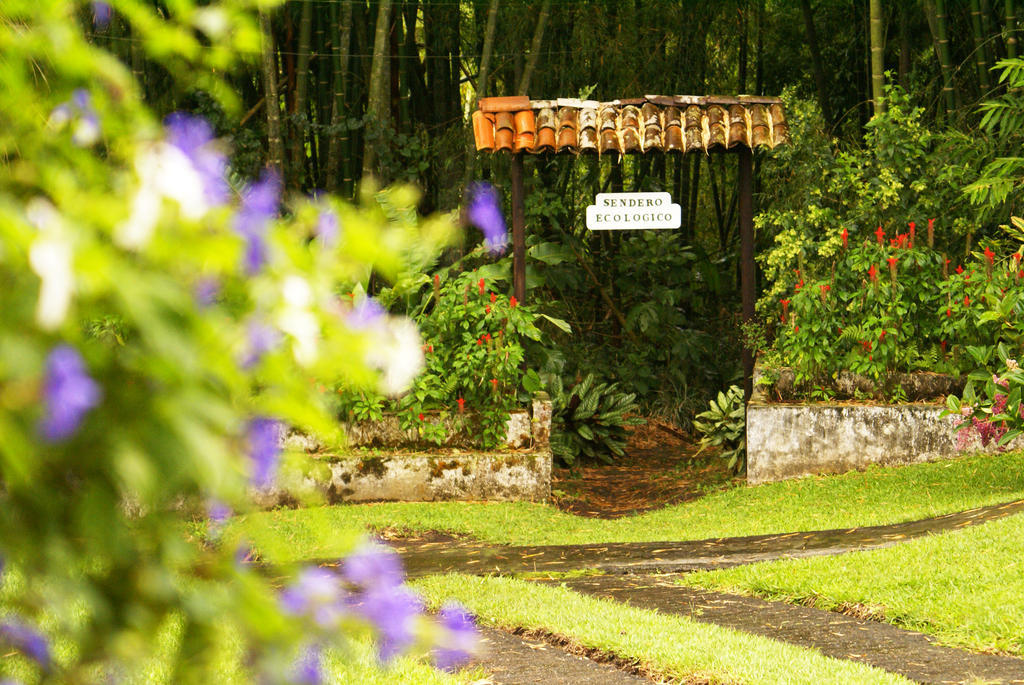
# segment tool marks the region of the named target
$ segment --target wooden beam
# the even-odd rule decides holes
[[[749,148],[741,147],[738,153],[739,228],[741,247],[741,285],[742,321],[746,323],[753,320],[755,315],[756,277],[754,254],[752,153]],[[752,382],[754,362],[754,350],[744,347],[742,356],[745,398],[749,400],[752,393]]]
[[[525,302],[525,202],[523,176],[523,161],[521,153],[512,154],[511,167],[512,233],[513,255],[513,287],[514,295],[519,302]]]

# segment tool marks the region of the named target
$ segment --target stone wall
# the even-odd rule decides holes
[[[286,447],[315,455],[310,468],[301,476],[253,496],[265,507],[286,504],[296,499],[296,493],[318,491],[330,502],[478,500],[513,501],[544,501],[550,497],[552,461],[550,442],[552,407],[547,395],[540,394],[529,409],[512,411],[507,422],[506,442],[504,451],[486,452],[476,449],[453,449],[471,443],[471,437],[454,429],[464,424],[453,417],[427,416],[424,421],[446,421],[450,440],[432,456],[416,430],[403,431],[397,417],[386,417],[382,421],[351,424],[344,427],[350,445],[381,448],[380,453],[349,455],[326,454],[324,448],[309,436],[293,433],[283,439]]]
[[[941,417],[944,406],[933,404],[869,405],[853,404],[768,404],[756,396],[747,405],[747,479],[753,484],[813,474],[840,473],[864,468],[871,464],[900,464],[938,460],[978,451],[996,452],[995,444],[984,449],[975,433],[962,449],[958,449],[955,426],[956,416]],[[1019,439],[1010,444],[1011,448],[1024,447],[1024,443]]]

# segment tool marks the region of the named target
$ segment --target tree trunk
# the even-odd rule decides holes
[[[826,124],[831,126],[832,121],[827,92],[827,84],[812,12],[809,0],[800,0],[800,4],[805,26],[805,32],[811,59],[811,65],[817,91],[819,104]]]
[[[385,89],[386,61],[388,57],[388,34],[391,0],[380,0],[375,33],[367,103],[367,127],[372,127],[379,131],[386,130],[388,106]],[[370,135],[365,135],[362,174],[364,178],[373,174],[377,159],[376,150],[377,141]]]
[[[545,26],[550,12],[551,0],[543,0],[542,5],[537,18],[536,26],[531,45],[530,54],[524,67],[517,89],[517,93],[521,95],[528,95],[529,88],[531,79],[537,63],[542,44]]]
[[[341,5],[341,15],[339,21],[337,4],[332,4],[333,23],[338,29],[338,38],[333,51],[334,63],[333,96],[332,100],[331,121],[332,130],[328,155],[327,186],[336,191],[343,189],[343,154],[347,150],[348,136],[346,121],[344,133],[341,129],[346,109],[346,89],[349,64],[352,24],[352,4],[346,2]]]
[[[275,170],[279,174],[283,174],[283,144],[281,136],[281,125],[280,106],[277,83],[278,77],[277,65],[272,27],[269,15],[263,11],[259,11],[259,22],[262,35],[262,66],[266,104],[268,149],[268,166]]]
[[[871,83],[872,97],[874,107],[873,111],[876,116],[884,112],[884,36],[881,0],[869,0],[870,22]]]

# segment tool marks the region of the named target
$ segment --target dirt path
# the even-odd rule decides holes
[[[539,581],[563,585],[577,591],[611,599],[634,606],[687,616],[697,621],[712,623],[814,649],[832,657],[861,662],[899,674],[921,683],[1024,683],[1024,659],[975,653],[937,645],[927,636],[887,624],[816,609],[742,596],[700,590],[676,585],[673,576],[620,576],[578,578],[561,581]]]
[[[690,438],[673,427],[656,419],[649,419],[646,424],[630,428],[630,435],[625,454],[609,465],[585,464],[573,469],[557,468],[553,470],[552,503],[564,511],[577,515],[596,518],[618,518],[692,500],[734,482],[735,478],[718,458],[710,455],[696,455],[697,447]]]

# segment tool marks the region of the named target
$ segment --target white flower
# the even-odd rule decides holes
[[[29,262],[32,269],[41,279],[40,293],[36,310],[36,321],[43,330],[53,330],[60,326],[67,314],[74,289],[73,253],[62,218],[56,208],[44,199],[37,198],[30,201],[26,209],[29,220],[40,229],[40,235],[30,247]]]
[[[139,249],[147,243],[157,223],[163,198],[174,200],[186,218],[193,220],[201,218],[210,208],[206,198],[203,182],[189,158],[179,148],[165,142],[144,146],[136,158],[135,165],[141,184],[133,200],[131,216],[117,228],[116,239],[119,245],[131,249]]]
[[[293,353],[297,362],[305,367],[311,364],[317,359],[320,330],[319,322],[309,308],[313,301],[312,289],[306,280],[293,274],[284,280],[282,291],[285,307],[278,318],[278,327],[294,339]]]
[[[380,382],[380,390],[387,395],[396,395],[408,389],[424,365],[424,358],[421,339],[415,323],[404,317],[389,317],[384,325],[373,331],[372,345],[366,359],[367,365],[381,371]]]

